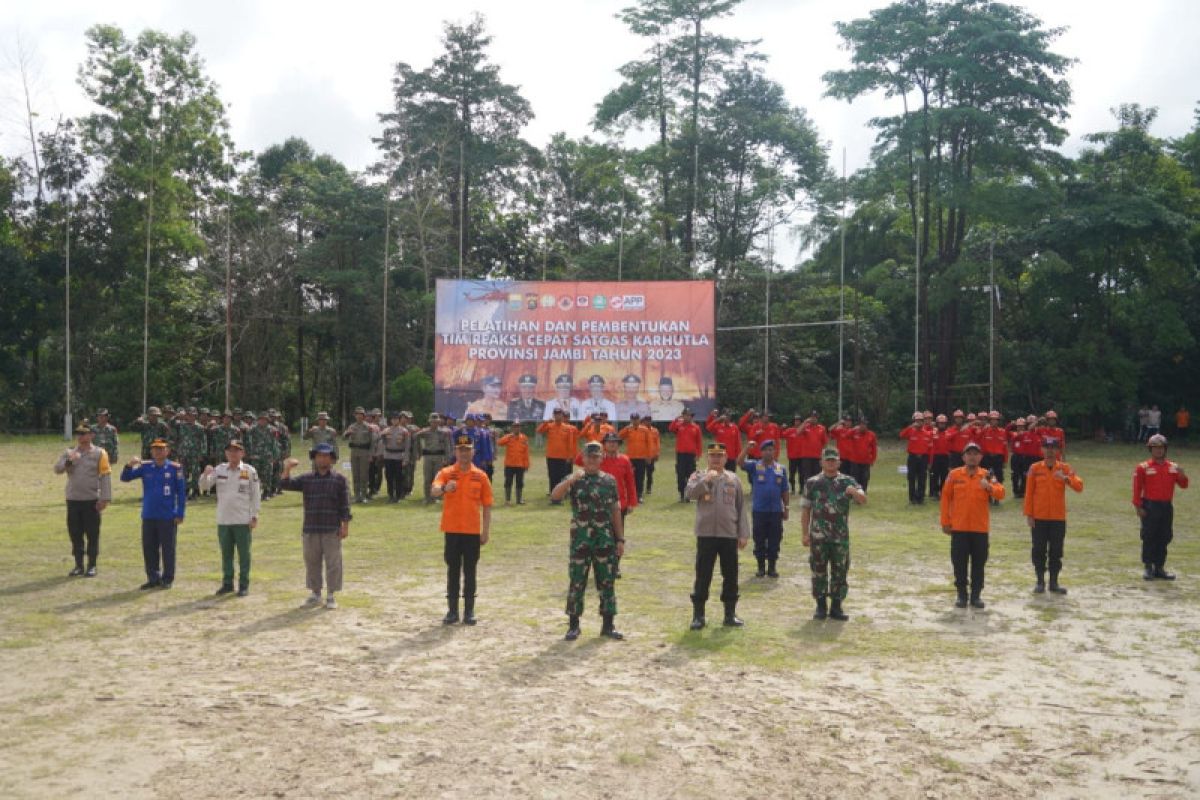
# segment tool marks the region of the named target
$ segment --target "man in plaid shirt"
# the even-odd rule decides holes
[[[327,587],[326,608],[336,609],[335,593],[342,589],[342,542],[348,535],[348,527],[351,516],[349,505],[349,488],[344,475],[331,471],[335,456],[332,445],[320,442],[309,453],[315,470],[295,478],[290,477],[291,470],[300,463],[294,458],[288,459],[279,485],[282,490],[300,491],[303,495],[304,517],[302,528],[306,569],[306,584],[311,592],[306,604],[315,605],[320,603],[322,586],[322,563],[325,571],[325,583]]]

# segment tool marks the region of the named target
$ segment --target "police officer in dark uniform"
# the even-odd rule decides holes
[[[523,374],[518,380],[519,397],[509,401],[507,409],[507,419],[512,422],[534,421],[541,422],[545,411],[545,403],[534,396],[537,385],[537,378],[531,374]]]

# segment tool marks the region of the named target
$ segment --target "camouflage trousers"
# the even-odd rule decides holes
[[[850,564],[850,544],[848,540],[819,540],[813,539],[810,548],[810,564],[812,571],[812,593],[816,599],[827,595],[838,600],[844,600],[848,592],[847,575]]]
[[[268,494],[271,484],[274,467],[274,462],[268,457],[255,457],[247,459],[248,463],[253,467],[258,474],[261,489],[264,496]]]
[[[185,477],[188,494],[190,496],[199,494],[199,479],[204,467],[203,458],[199,456],[180,456],[181,467]]]
[[[566,613],[572,616],[581,616],[584,608],[584,595],[587,587],[589,571],[594,568],[596,586],[599,594],[601,614],[615,615],[617,611],[614,580],[617,564],[616,543],[611,532],[590,530],[585,528],[572,536],[570,548],[569,579]]]

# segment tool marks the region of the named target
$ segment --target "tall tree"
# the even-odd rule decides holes
[[[929,288],[958,263],[973,224],[987,214],[980,197],[984,184],[1016,179],[1041,179],[1043,169],[1059,160],[1051,147],[1062,142],[1071,90],[1063,76],[1072,61],[1049,50],[1061,30],[1045,28],[1039,19],[1014,6],[985,0],[905,0],[872,12],[865,18],[836,24],[837,30],[851,54],[852,68],[826,73],[827,95],[849,100],[877,91],[900,101],[901,113],[872,120],[878,130],[877,167],[888,172],[907,201],[912,229],[920,231],[921,280],[917,288],[921,318],[921,361],[925,402],[945,407],[955,383],[961,337],[958,323],[959,301],[957,292],[940,292],[938,302],[930,304]]]
[[[451,212],[461,264],[469,260],[472,248],[472,208],[475,203],[500,196],[505,188],[505,172],[522,164],[532,150],[520,137],[521,128],[533,117],[532,109],[516,87],[500,80],[499,68],[488,60],[486,51],[492,40],[485,32],[484,19],[477,15],[466,25],[446,23],[442,40],[444,50],[427,69],[418,71],[404,61],[396,65],[394,80],[394,111],[379,116],[385,127],[379,143],[391,163],[400,164],[406,151],[420,153],[423,159],[440,158],[444,193]],[[442,140],[448,145],[443,151],[423,145]],[[406,139],[416,138],[423,144],[414,148],[404,144]]]

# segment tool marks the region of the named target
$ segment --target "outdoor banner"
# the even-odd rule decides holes
[[[466,413],[490,413],[495,421],[549,420],[555,408],[564,408],[575,421],[605,410],[612,422],[629,420],[631,413],[650,414],[654,420],[674,420],[687,405],[701,420],[715,404],[715,328],[714,283],[705,281],[622,282],[496,281],[437,281],[435,353],[435,408],[460,419]]]

